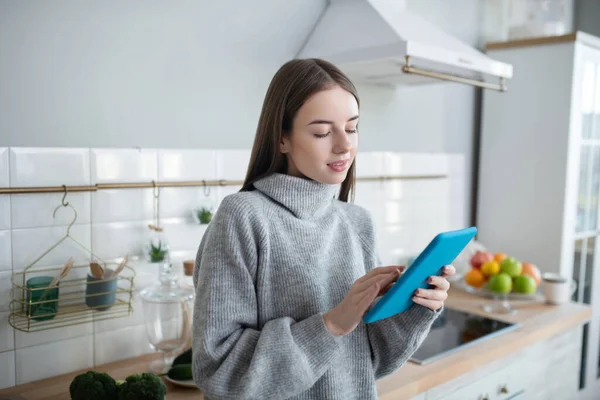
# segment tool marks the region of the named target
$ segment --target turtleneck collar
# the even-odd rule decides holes
[[[341,184],[324,184],[311,179],[301,178],[276,172],[255,182],[254,183],[254,188],[287,208],[297,217],[303,219],[309,219],[320,215],[325,212],[339,192]]]

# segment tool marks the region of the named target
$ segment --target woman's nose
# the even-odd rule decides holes
[[[334,151],[336,154],[343,153],[350,151],[352,148],[352,142],[345,131],[343,131],[336,135],[335,134],[336,137],[334,145]]]

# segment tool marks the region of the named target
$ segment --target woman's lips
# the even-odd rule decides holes
[[[348,160],[343,160],[345,161],[339,161],[327,164],[329,168],[335,171],[336,172],[342,172],[347,169],[348,164]]]

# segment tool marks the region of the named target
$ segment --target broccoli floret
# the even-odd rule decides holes
[[[117,398],[118,394],[116,383],[114,379],[108,374],[95,371],[88,371],[75,377],[71,383],[69,389],[70,395],[72,400],[113,400]]]
[[[159,377],[151,373],[143,373],[141,374],[134,374],[127,377],[125,383],[119,386],[119,400],[164,400],[166,393],[166,386]]]

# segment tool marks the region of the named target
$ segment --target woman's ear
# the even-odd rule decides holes
[[[289,152],[289,146],[290,146],[289,142],[289,138],[286,137],[282,135],[280,143],[280,152],[283,154],[285,154]]]

